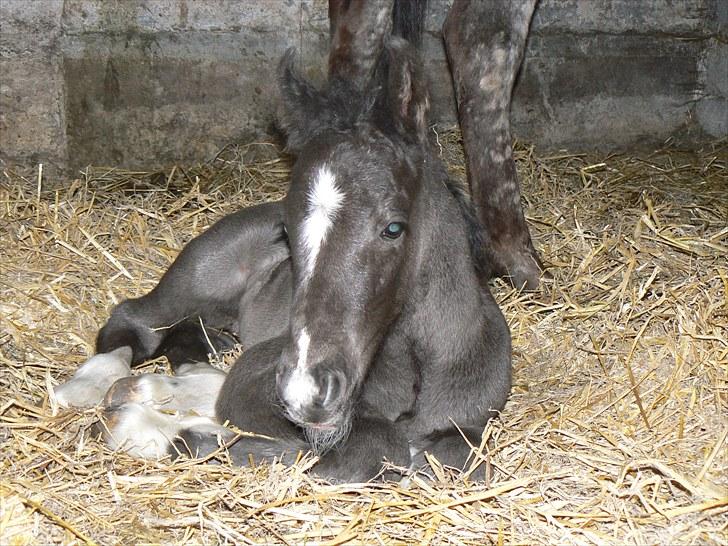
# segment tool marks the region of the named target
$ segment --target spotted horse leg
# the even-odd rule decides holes
[[[460,125],[462,131],[470,190],[480,219],[486,230],[485,250],[492,265],[490,275],[507,277],[515,287],[532,290],[538,287],[542,266],[532,242],[521,206],[518,180],[512,152],[509,114],[513,85],[523,58],[528,30],[537,0],[490,0],[486,2],[465,0],[455,0],[448,14],[443,29],[446,48],[453,75]]]
[[[329,11],[331,42],[329,57],[329,77],[335,76],[355,83],[362,87],[369,81],[377,59],[382,50],[384,38],[391,33],[394,0],[329,0]]]

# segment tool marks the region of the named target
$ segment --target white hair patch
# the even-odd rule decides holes
[[[301,369],[305,368],[307,360],[308,350],[310,342],[310,337],[306,329],[303,328],[299,336],[297,341],[298,355],[297,368]]]
[[[298,357],[296,366],[293,370],[284,388],[283,397],[287,403],[296,408],[309,405],[318,393],[319,387],[307,368],[308,351],[310,342],[310,337],[306,329],[303,327],[296,341],[298,352]]]
[[[60,407],[92,407],[100,404],[111,385],[119,379],[129,376],[131,372],[132,349],[125,345],[108,353],[99,353],[88,359],[83,365],[78,368],[70,380],[54,388],[54,398]]]
[[[304,274],[306,278],[310,277],[315,267],[318,254],[323,243],[332,226],[335,215],[341,206],[344,198],[344,193],[337,187],[335,177],[325,164],[318,169],[313,185],[308,195],[307,211],[302,228],[302,237],[305,250],[305,265]]]
[[[299,409],[311,404],[319,392],[319,388],[313,377],[308,371],[297,366],[293,371],[285,387],[283,395],[285,402],[294,408]]]

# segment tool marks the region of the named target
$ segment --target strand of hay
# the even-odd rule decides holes
[[[96,412],[56,411],[46,394],[92,353],[94,337],[116,302],[148,292],[185,243],[223,215],[245,206],[283,197],[291,162],[268,143],[226,148],[211,163],[159,172],[124,171],[116,168],[88,168],[70,183],[44,179],[41,168],[26,172],[3,170],[0,182],[0,289],[0,544],[164,543],[309,544],[724,544],[728,525],[728,302],[728,143],[724,140],[696,153],[669,148],[641,157],[560,153],[542,155],[520,144],[515,151],[527,217],[548,274],[539,293],[523,295],[496,280],[493,289],[513,332],[514,390],[502,418],[488,425],[469,472],[456,475],[434,462],[430,480],[418,475],[403,483],[334,485],[319,482],[305,473],[315,460],[306,457],[292,469],[277,465],[248,469],[189,461],[139,461],[109,451],[92,436]],[[459,133],[449,131],[436,136],[454,177],[465,180]],[[148,363],[142,371],[165,373],[164,360]]]

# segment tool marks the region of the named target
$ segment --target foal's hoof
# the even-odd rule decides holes
[[[206,417],[164,413],[149,406],[135,403],[130,403],[119,406],[105,409],[99,426],[106,444],[112,449],[126,452],[135,457],[147,459],[162,459],[173,453],[174,441],[182,431],[192,428],[209,434],[226,431],[211,419]]]
[[[54,390],[55,401],[62,407],[92,407],[100,404],[110,386],[119,379],[126,377],[130,374],[130,367],[132,355],[131,347],[122,347],[108,353],[101,353],[93,356],[77,369],[72,378],[64,384],[57,386]]]
[[[176,411],[212,417],[215,415],[215,403],[220,389],[225,379],[225,374],[205,364],[201,364],[202,370],[198,373],[192,373],[192,366],[187,370],[187,374],[179,376],[168,376],[156,374],[145,374],[119,379],[109,389],[104,399],[104,406],[109,409],[127,404],[138,404],[147,405],[159,410]]]

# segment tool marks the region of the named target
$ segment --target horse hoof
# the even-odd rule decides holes
[[[106,443],[111,449],[125,452],[134,457],[157,460],[167,457],[172,453],[175,440],[181,432],[190,429],[209,433],[227,430],[208,417],[165,413],[157,410],[150,406],[136,403],[128,403],[120,406],[105,408],[99,428]]]
[[[72,407],[84,408],[97,406],[101,403],[109,387],[121,378],[127,377],[131,373],[130,368],[132,352],[129,347],[122,347],[108,353],[102,353],[95,355],[89,359],[80,367],[76,371],[70,380],[54,389],[54,397],[59,406],[67,408]]]
[[[151,382],[146,380],[150,374],[144,374],[139,376],[124,377],[114,382],[108,390],[103,400],[103,407],[109,409],[116,408],[128,403],[135,403],[142,404],[154,402],[155,396],[153,381]]]
[[[136,404],[147,405],[159,410],[176,411],[214,417],[215,413],[214,405],[225,378],[225,374],[213,368],[214,372],[206,370],[199,373],[173,377],[155,374],[147,374],[119,379],[109,389],[104,399],[104,407],[111,409],[128,404]]]

